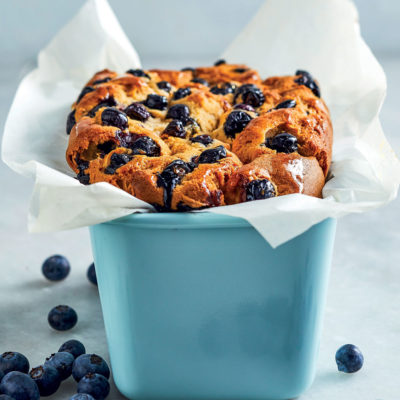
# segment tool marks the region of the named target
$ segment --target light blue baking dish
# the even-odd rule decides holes
[[[99,288],[114,379],[121,393],[130,399],[202,399],[251,400],[290,399],[298,396],[310,386],[314,377],[336,225],[336,220],[328,219],[314,226],[301,235],[274,250],[251,225],[242,219],[208,213],[156,213],[152,214],[135,214],[90,228]]]

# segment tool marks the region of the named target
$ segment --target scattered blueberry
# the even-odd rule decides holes
[[[4,352],[0,357],[0,370],[4,375],[12,371],[18,371],[24,373],[28,373],[29,369],[29,361],[25,356],[20,353],[16,352]]]
[[[228,116],[224,124],[224,131],[227,136],[231,138],[235,138],[236,134],[242,131],[248,124],[252,119],[250,115],[245,112],[240,110],[236,110],[231,112]]]
[[[150,79],[150,76],[141,69],[129,69],[129,70],[125,72],[133,75],[137,77],[145,77],[149,79]]]
[[[224,158],[227,156],[226,149],[224,146],[221,145],[214,148],[203,151],[198,158],[197,161],[198,164],[211,163],[215,163]]]
[[[145,155],[151,157],[156,157],[160,155],[160,149],[158,145],[154,142],[154,140],[147,136],[141,136],[133,142],[130,147],[131,148],[134,155]]]
[[[68,115],[66,125],[66,133],[69,135],[72,129],[76,122],[75,115],[75,110],[72,110]]]
[[[241,103],[247,104],[253,107],[257,107],[261,106],[264,102],[265,98],[262,92],[256,85],[252,84],[244,84],[235,91],[234,102],[241,96]]]
[[[157,83],[157,86],[158,88],[167,92],[170,92],[172,89],[172,87],[170,83],[166,81],[161,81]]]
[[[117,169],[126,164],[132,159],[129,155],[125,154],[124,154],[115,153],[111,155],[110,162],[109,166],[106,167],[104,171],[105,174],[114,174]]]
[[[140,120],[138,121],[144,122],[149,119],[151,115],[144,105],[140,103],[136,102],[130,104],[124,111],[128,116],[129,117],[135,120]]]
[[[66,305],[59,305],[50,310],[48,317],[48,321],[51,327],[56,330],[63,331],[68,330],[72,328],[76,325],[78,318],[76,313],[74,309]]]
[[[183,124],[180,120],[172,120],[166,127],[163,132],[164,133],[170,136],[182,138],[186,138],[186,131]]]
[[[45,360],[44,366],[50,366],[56,369],[59,374],[61,380],[65,380],[71,375],[74,362],[74,356],[69,352],[63,351],[65,352],[60,352],[54,353],[49,357]]]
[[[40,396],[38,388],[36,384],[29,375],[18,371],[12,371],[5,375],[0,384],[0,392],[11,397],[12,399],[17,400],[39,400]]]
[[[111,77],[106,77],[106,78],[94,81],[92,84],[93,85],[97,85],[108,82],[111,80]]]
[[[172,106],[171,106],[167,113],[166,118],[169,118],[179,120],[183,122],[187,121],[188,118],[190,114],[190,111],[187,105],[181,104],[177,104]]]
[[[68,400],[96,400],[91,395],[84,393],[79,393],[74,395]]]
[[[95,354],[83,354],[76,359],[73,364],[72,371],[72,375],[74,379],[78,382],[82,379],[82,377],[89,373],[94,373],[102,375],[108,379],[110,375],[110,371],[108,366],[105,360],[101,357]]]
[[[222,59],[217,60],[214,64],[214,66],[218,66],[221,65],[226,64],[226,60]]]
[[[191,138],[190,141],[193,143],[200,143],[206,146],[212,143],[213,142],[213,138],[210,136],[206,134],[202,134],[204,135],[199,135]]]
[[[273,137],[267,138],[265,143],[266,147],[270,148],[278,152],[289,153],[296,152],[298,148],[297,138],[295,136],[285,132],[280,133]]]
[[[191,67],[184,67],[186,68],[182,68],[181,71],[188,71],[195,72],[195,69]]]
[[[205,80],[201,78],[194,78],[190,81],[194,83],[199,83],[205,86],[209,86],[208,82]]]
[[[95,89],[93,87],[87,86],[83,88],[76,102],[78,104],[85,95],[89,93],[94,91]]]
[[[147,107],[151,109],[164,110],[166,109],[168,105],[168,101],[166,97],[155,94],[149,94],[144,102],[144,103]]]
[[[93,284],[97,286],[97,278],[96,274],[95,265],[93,262],[89,267],[87,271],[87,277],[89,281]]]
[[[243,110],[251,112],[255,112],[255,110],[251,105],[239,103],[234,106],[235,111],[236,109]]]
[[[72,354],[75,359],[81,355],[86,353],[86,350],[84,346],[80,341],[72,339],[62,344],[63,345],[59,348],[58,352],[67,352],[71,354]]]
[[[111,97],[109,96],[104,99],[98,104],[89,111],[87,115],[91,117],[94,117],[98,110],[105,107],[113,107],[117,105],[117,103],[113,97]]]
[[[57,370],[53,367],[49,365],[42,365],[32,369],[29,374],[36,384],[39,390],[40,396],[49,396],[55,393],[58,389],[61,383],[61,379],[59,374]]]
[[[347,373],[352,373],[356,372],[362,368],[364,362],[364,358],[359,348],[354,345],[350,344],[346,344],[338,349],[335,356],[338,370]]]
[[[96,400],[104,400],[108,395],[110,391],[110,387],[109,383],[105,377],[99,374],[95,373],[89,373],[83,377],[79,382],[77,388],[77,392],[80,393],[90,394]]]
[[[84,171],[80,170],[76,177],[79,181],[81,184],[88,185],[90,182],[90,175],[85,173]]]
[[[275,110],[288,108],[292,108],[296,107],[296,101],[291,99],[290,100],[286,100],[280,103],[274,108]]]
[[[180,88],[174,93],[173,98],[175,100],[181,99],[185,97],[186,97],[191,94],[191,89],[189,88]]]
[[[250,201],[270,198],[276,196],[274,187],[270,181],[266,179],[259,179],[251,181],[247,184],[246,189],[246,201]]]
[[[233,84],[228,82],[224,82],[226,83],[219,84],[214,86],[210,88],[211,93],[218,95],[226,95],[234,92],[236,88],[236,85]]]
[[[243,73],[249,70],[247,69],[249,68],[235,68],[233,71],[233,72],[238,73]]]
[[[121,129],[126,129],[128,126],[128,120],[127,115],[123,112],[115,108],[109,107],[102,111],[101,118],[103,125],[109,126],[113,126],[117,127]]]
[[[315,81],[314,80],[312,76],[309,72],[302,70],[297,70],[295,73],[296,76],[300,75],[300,78],[299,78],[294,81],[300,85],[303,85],[307,87],[318,97],[320,97],[320,91],[319,87]]]
[[[42,265],[42,273],[48,280],[53,281],[59,281],[65,279],[68,275],[70,271],[70,265],[68,260],[64,256],[60,255],[53,255],[46,259]]]
[[[187,173],[192,172],[194,167],[191,163],[187,163],[183,161],[178,159],[169,164],[158,177],[157,183],[159,187],[164,187],[164,204],[166,209],[170,209],[171,205],[172,195],[173,189],[181,182],[183,178]]]

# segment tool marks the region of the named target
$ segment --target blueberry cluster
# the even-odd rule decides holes
[[[62,382],[72,376],[77,383],[77,395],[72,396],[70,400],[103,400],[108,396],[110,389],[108,380],[110,376],[110,370],[105,360],[96,354],[86,354],[85,346],[80,341],[73,339],[62,344],[58,351],[47,358],[43,364],[29,370],[29,361],[25,356],[17,352],[5,352],[0,357],[0,399],[7,400],[39,400],[41,396],[45,397],[56,393]]]

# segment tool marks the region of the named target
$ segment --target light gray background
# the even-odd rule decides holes
[[[309,400],[398,400],[400,396],[400,257],[399,253],[400,233],[397,224],[400,213],[400,201],[396,200],[388,206],[367,214],[347,216],[339,221],[322,343],[317,375],[314,385],[302,398]],[[0,281],[0,352],[11,350],[22,351],[30,358],[33,366],[39,364],[65,340],[75,337],[84,341],[88,351],[107,356],[101,313],[96,290],[86,281],[85,271],[91,260],[89,237],[86,229],[51,234],[29,235],[26,230],[26,218],[32,182],[17,175],[1,164],[0,169],[0,266],[2,273]],[[127,34],[137,48],[145,67],[182,66],[212,63],[236,33],[245,25],[263,0],[205,0],[201,1],[169,0],[111,0],[110,3]],[[19,81],[34,65],[37,52],[47,43],[63,24],[69,20],[84,2],[76,0],[62,1],[39,0],[33,1],[14,0],[0,3],[0,129],[4,124],[6,115]],[[360,15],[362,33],[386,71],[388,80],[388,96],[382,111],[382,124],[389,140],[397,153],[400,147],[398,100],[400,85],[400,2],[396,0],[356,0]],[[333,355],[339,346],[348,342],[355,343],[363,350],[366,362],[362,372],[349,376],[336,373]],[[40,266],[45,257],[54,253],[64,254],[72,261],[72,275],[64,282],[49,285],[41,276]],[[51,307],[61,303],[69,304],[77,310],[80,319],[76,328],[69,333],[56,333],[47,326],[46,315]],[[63,389],[50,399],[67,399],[74,391],[74,383],[70,381],[63,384]],[[113,388],[111,399],[122,399]],[[25,121],[21,114],[21,125]]]

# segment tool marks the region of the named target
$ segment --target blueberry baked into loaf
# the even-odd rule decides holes
[[[86,185],[98,182],[107,182],[122,189],[162,211],[183,211],[238,203],[294,193],[320,197],[331,160],[332,128],[328,109],[321,98],[318,84],[308,72],[300,70],[293,76],[274,77],[262,80],[256,71],[244,65],[232,65],[220,60],[213,67],[187,68],[180,71],[133,69],[121,75],[108,70],[99,71],[84,87],[68,116],[66,130],[70,137],[66,155],[67,161],[81,183]]]

